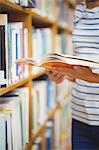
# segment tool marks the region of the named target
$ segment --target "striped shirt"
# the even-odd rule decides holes
[[[76,8],[75,12],[73,36],[73,38],[74,54],[80,56],[85,56],[85,57],[94,59],[99,61],[99,7],[97,7],[90,9],[86,8],[86,6],[84,3],[80,3]],[[88,83],[88,82],[77,79],[76,80],[73,87],[72,94],[72,117],[77,120],[90,125],[99,125],[99,84],[95,83]],[[99,69],[93,68],[91,68],[94,73],[99,73]]]

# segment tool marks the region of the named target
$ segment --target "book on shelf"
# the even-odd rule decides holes
[[[52,11],[53,5],[53,0],[46,0],[48,1],[44,0],[36,0],[35,3],[35,8],[32,10],[35,10],[35,12],[42,16],[48,16],[51,20],[56,19],[53,17],[55,17],[52,12],[54,11]]]
[[[53,131],[53,120],[48,120],[46,124],[46,132],[45,130],[46,134],[45,132],[46,144],[46,150],[50,150],[54,149],[54,143],[53,139],[54,141],[53,134],[54,134]]]
[[[23,87],[16,89],[13,91],[9,93],[5,94],[1,96],[0,97],[0,126],[2,130],[0,132],[0,149],[3,150],[7,149],[10,150],[22,150],[25,146],[25,144],[29,143],[29,89],[27,87],[21,88]],[[2,142],[1,140],[2,138]],[[2,149],[1,147],[2,145]],[[7,140],[4,140],[5,139]]]
[[[21,64],[27,64],[35,66],[42,67],[50,69],[52,69],[56,66],[61,67],[59,68],[64,67],[71,67],[71,68],[75,66],[84,66],[88,67],[99,68],[99,61],[92,59],[86,58],[88,57],[84,57],[69,55],[65,55],[53,52],[51,53],[49,53],[44,57],[43,58],[40,62],[40,60],[36,60],[32,58],[24,58],[16,60],[16,62],[14,63]]]
[[[33,81],[32,96],[32,128],[34,133],[34,130],[38,128],[38,126],[42,124],[42,123],[46,118],[49,111],[55,107],[56,101],[56,87],[55,83],[54,83],[50,80],[42,80],[42,79],[38,81]]]
[[[58,53],[66,54],[67,52],[67,41],[66,37],[67,37],[66,33],[63,32],[56,35],[56,48]]]
[[[5,109],[6,110],[0,110],[0,150],[6,150],[4,149],[11,150],[13,149],[12,135],[10,134],[12,134],[11,127],[12,111],[10,110]]]
[[[51,29],[47,28],[41,29],[37,29],[33,28],[32,31],[32,55],[35,59],[40,58],[38,59],[43,58],[41,57],[45,55],[43,54],[47,54],[52,48],[52,33]],[[36,51],[34,50],[37,49]]]
[[[27,8],[33,8],[37,5],[36,4],[35,0],[8,0],[8,1],[19,5]]]
[[[19,4],[19,0],[7,0],[10,2],[14,3]]]
[[[7,42],[7,15],[5,14],[0,14],[0,82],[3,86],[6,84],[7,70],[8,66],[7,59],[8,61],[7,54],[7,47],[8,49]]]
[[[11,93],[16,94],[19,96],[20,102],[19,100],[20,106],[21,114],[20,112],[21,120],[22,134],[22,143],[23,147],[26,143],[29,143],[29,88],[27,87],[21,87],[16,89]]]
[[[14,148],[15,150],[22,149],[21,131],[20,114],[19,98],[18,95],[14,95],[10,94],[12,95],[8,94],[10,95],[5,95],[1,97],[0,98],[0,108],[2,111],[2,115],[5,117],[2,119],[5,119],[6,125],[6,127],[4,131],[2,131],[6,133],[5,138],[6,138],[4,146],[5,144],[5,147],[7,142],[8,150],[12,150]],[[7,115],[8,113],[5,112],[8,110],[12,112],[10,112],[9,111],[9,116]],[[2,135],[3,137],[5,136],[3,135]],[[1,142],[0,145],[2,144]]]
[[[46,28],[40,29],[33,28],[32,31],[32,54],[33,58],[38,59],[36,58],[40,59],[41,58],[51,50],[53,46],[51,45],[53,45],[52,42],[52,32],[50,28]],[[41,69],[36,67],[34,68],[33,66],[32,71],[33,74],[39,72],[40,70]]]
[[[60,124],[60,130],[61,130],[60,134],[61,148],[62,149],[70,149],[71,145],[71,122],[72,124],[71,115],[71,106],[70,102],[66,103],[68,102],[65,103],[60,115],[60,122],[63,122],[63,124]]]
[[[29,56],[28,55],[28,50],[27,52],[28,46],[28,32],[27,28],[24,28],[24,23],[22,22],[8,22],[8,14],[0,14],[0,87],[4,87],[9,84],[11,84],[11,83],[19,80],[20,79],[26,78],[28,75],[28,66],[21,67],[14,63],[16,59]]]
[[[57,0],[56,7],[57,13],[56,17],[58,22],[62,23],[62,24],[66,25],[68,21],[68,6],[64,4],[64,0]]]
[[[36,7],[36,1],[34,0],[20,0],[19,4],[22,6],[26,7],[27,8],[32,8]]]
[[[32,150],[40,150],[41,148],[41,143],[42,139],[39,135],[39,138],[38,136],[34,142],[33,142],[32,146]]]

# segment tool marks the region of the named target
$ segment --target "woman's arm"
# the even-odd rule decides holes
[[[77,66],[76,66],[72,68],[61,67],[63,68],[55,67],[54,69],[58,72],[64,75],[65,76],[72,78],[74,79],[72,80],[78,79],[86,81],[92,83],[99,83],[99,74],[97,74],[93,73],[89,67]]]

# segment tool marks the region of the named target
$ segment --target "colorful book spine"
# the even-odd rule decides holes
[[[21,66],[23,65],[17,66],[19,65],[15,64],[16,59],[26,57],[28,57],[28,31],[27,29],[23,27],[23,22],[10,23],[9,24],[7,20],[8,16],[7,14],[0,14],[0,48],[0,87],[3,87],[14,82],[18,81],[19,79],[23,79],[27,77],[28,75],[28,67],[26,66]]]

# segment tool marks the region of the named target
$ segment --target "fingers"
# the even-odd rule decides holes
[[[74,67],[55,67],[55,69],[54,67],[55,71],[59,73],[63,76],[65,76],[65,80],[66,79],[73,82],[74,80],[75,82],[76,77],[76,73],[74,69],[72,68]]]
[[[52,78],[54,82],[55,81],[57,83],[59,83],[63,81],[64,80],[64,76],[60,74],[55,73]]]
[[[88,78],[90,76],[92,76],[92,71],[89,67],[81,66],[74,66],[73,68],[67,67],[61,67],[55,66],[53,70],[46,70],[47,75],[48,73],[49,78],[53,80],[54,82],[59,83],[61,82],[66,78],[72,81],[76,80],[74,79],[78,79],[85,80],[86,82],[86,78]]]
[[[65,78],[65,76],[52,70],[46,70],[46,72],[50,79],[57,83],[58,83],[62,82]]]
[[[55,67],[55,70],[63,75],[67,76],[66,75],[68,76],[74,74],[74,69],[73,68],[65,67],[60,67],[62,68],[58,67]]]

